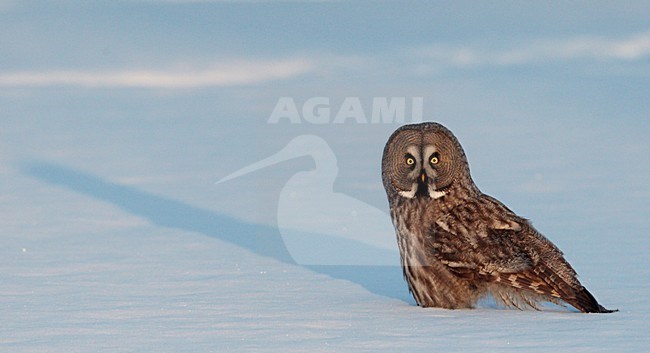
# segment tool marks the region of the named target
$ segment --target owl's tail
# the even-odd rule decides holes
[[[521,288],[546,297],[546,300],[554,301],[550,298],[557,298],[573,306],[577,309],[584,313],[611,313],[619,310],[610,310],[600,305],[590,292],[583,286],[578,283],[573,285],[568,284],[543,263],[539,263],[531,270],[525,271],[514,274],[510,273],[502,273],[496,279],[497,282],[504,284],[509,287]],[[535,307],[533,304],[529,306]]]
[[[583,286],[581,289],[577,291],[575,298],[568,300],[567,301],[582,312],[587,313],[608,313],[617,312],[619,309],[611,310],[606,308],[599,304],[592,294]]]
[[[600,305],[591,293],[575,279],[576,284],[569,284],[553,270],[545,264],[539,263],[533,270],[543,284],[533,282],[532,288],[558,298],[573,306],[577,309],[584,313],[611,313],[619,310],[610,310]],[[569,273],[575,273],[566,260],[562,258],[562,262],[566,267],[565,271]],[[544,284],[549,286],[550,288],[545,287]]]

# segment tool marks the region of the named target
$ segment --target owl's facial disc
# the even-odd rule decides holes
[[[481,193],[472,181],[467,160],[462,148],[453,134],[442,126],[434,123],[405,125],[394,132],[384,148],[384,153],[382,159],[382,180],[390,201],[395,193],[404,198],[435,199],[441,200],[450,197],[458,192],[463,191],[473,195]]]

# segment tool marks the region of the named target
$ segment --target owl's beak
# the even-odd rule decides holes
[[[426,179],[426,175],[424,171],[422,171],[420,177],[422,183],[424,183]]]

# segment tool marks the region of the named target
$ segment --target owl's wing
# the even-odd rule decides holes
[[[435,258],[447,266],[450,271],[458,276],[466,279],[497,283],[515,291],[524,290],[533,296],[522,295],[523,302],[535,308],[536,296],[547,300],[560,299],[574,306],[584,312],[607,312],[579,282],[576,273],[566,260],[559,249],[530,225],[526,220],[517,216],[502,205],[498,218],[482,217],[484,221],[464,219],[462,215],[452,215],[457,222],[443,223],[434,225],[434,235],[431,239],[431,250]],[[510,301],[516,306],[515,300]]]
[[[462,232],[454,232],[454,228],[449,229],[437,228],[434,232],[435,236],[431,238],[431,247],[434,257],[447,266],[450,271],[462,277],[471,278],[479,278],[494,280],[494,277],[500,274],[507,274],[522,273],[532,268],[533,262],[529,254],[516,243],[511,240],[518,235],[515,230],[493,229],[487,229],[480,235]]]

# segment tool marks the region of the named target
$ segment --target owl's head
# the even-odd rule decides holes
[[[384,149],[382,161],[382,174],[384,186],[389,194],[395,193],[405,198],[426,197],[437,199],[443,197],[454,187],[459,187],[466,190],[475,188],[471,178],[466,157],[462,148],[455,136],[448,129],[437,123],[427,122],[402,126],[391,135]]]

